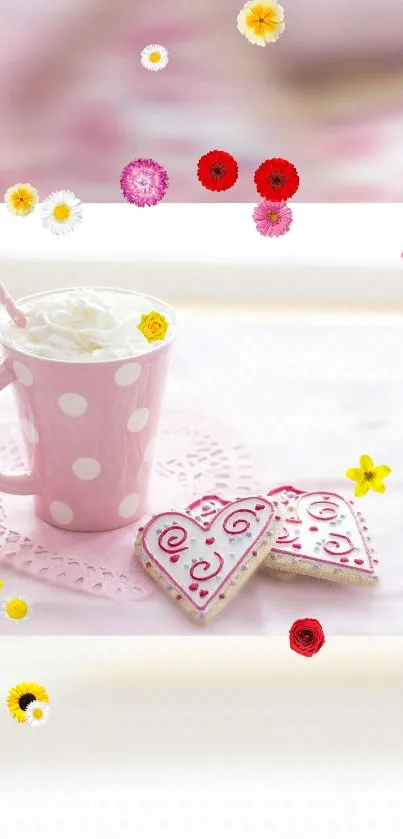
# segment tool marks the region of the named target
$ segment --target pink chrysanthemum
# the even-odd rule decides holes
[[[253,218],[256,224],[256,227],[259,233],[264,236],[277,237],[284,234],[289,231],[293,218],[291,208],[287,205],[285,201],[278,202],[274,202],[263,199],[255,208],[253,212]]]
[[[168,175],[165,169],[158,163],[151,159],[144,159],[140,158],[128,163],[122,172],[120,182],[122,193],[127,201],[141,207],[155,205],[162,200],[166,193],[169,181]]]

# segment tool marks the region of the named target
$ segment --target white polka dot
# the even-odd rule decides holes
[[[87,401],[82,395],[75,393],[65,393],[58,399],[58,406],[63,413],[71,417],[77,417],[83,415],[86,411],[88,407]]]
[[[19,382],[25,386],[31,386],[33,383],[33,376],[30,370],[22,363],[18,361],[13,361],[13,369],[16,376]]]
[[[115,372],[114,379],[117,385],[123,387],[128,386],[132,384],[138,379],[141,374],[142,370],[141,365],[137,362],[131,362],[122,366]]]
[[[139,495],[135,494],[130,494],[123,499],[119,506],[118,511],[118,515],[122,518],[128,518],[135,514],[138,508],[139,502]]]
[[[101,464],[94,458],[86,457],[82,457],[75,460],[72,465],[73,473],[81,480],[86,481],[95,479],[101,473]]]
[[[66,503],[59,501],[53,501],[50,505],[49,509],[51,515],[55,522],[62,525],[66,525],[70,524],[74,517],[73,510]]]
[[[133,433],[141,431],[146,425],[148,421],[149,414],[149,410],[146,408],[141,408],[133,412],[130,416],[127,423],[127,427],[128,431]]]
[[[28,419],[23,418],[21,421],[21,426],[24,434],[28,441],[34,444],[38,442],[39,437],[37,432],[32,422]]]
[[[156,438],[151,438],[148,443],[144,452],[143,459],[145,463],[149,463],[152,461],[154,454],[156,443]]]

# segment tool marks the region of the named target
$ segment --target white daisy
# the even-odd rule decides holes
[[[26,619],[32,611],[31,604],[23,598],[16,595],[12,595],[5,601],[1,603],[1,610],[4,617],[18,623]]]
[[[43,726],[47,723],[49,715],[49,704],[35,700],[29,703],[25,711],[25,723],[33,727]]]
[[[70,190],[62,190],[52,193],[44,200],[41,207],[42,225],[56,235],[65,234],[75,229],[82,220],[83,214],[83,206],[81,201]]]
[[[169,59],[167,50],[163,46],[155,44],[150,44],[143,49],[141,53],[141,63],[144,68],[155,72],[164,69],[167,65]]]

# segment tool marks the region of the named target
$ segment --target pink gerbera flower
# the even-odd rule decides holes
[[[259,233],[264,236],[277,237],[284,234],[289,231],[293,219],[291,208],[287,206],[286,201],[274,202],[264,199],[255,207],[253,214],[253,218],[256,224],[256,227]]]
[[[120,181],[122,193],[127,201],[141,207],[154,205],[161,201],[165,195],[168,187],[169,179],[166,170],[158,163],[151,159],[139,159],[129,162],[123,170]]]

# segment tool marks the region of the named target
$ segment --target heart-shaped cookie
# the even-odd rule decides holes
[[[147,571],[190,615],[201,621],[206,621],[221,611],[239,590],[268,554],[281,530],[282,518],[277,511],[277,504],[271,499],[254,496],[227,503],[222,509],[211,508],[195,512],[195,516],[174,512],[168,512],[155,516],[144,529],[139,531],[135,547],[136,554]],[[199,513],[209,513],[204,518]]]
[[[365,584],[377,581],[376,566],[378,562],[374,557],[374,550],[369,544],[371,540],[363,516],[354,510],[351,503],[338,494],[331,492],[304,492],[291,487],[280,487],[268,493],[268,497],[278,500],[281,506],[287,510],[282,532],[264,563],[265,568],[293,576],[299,574],[328,579],[332,581],[356,584]]]

